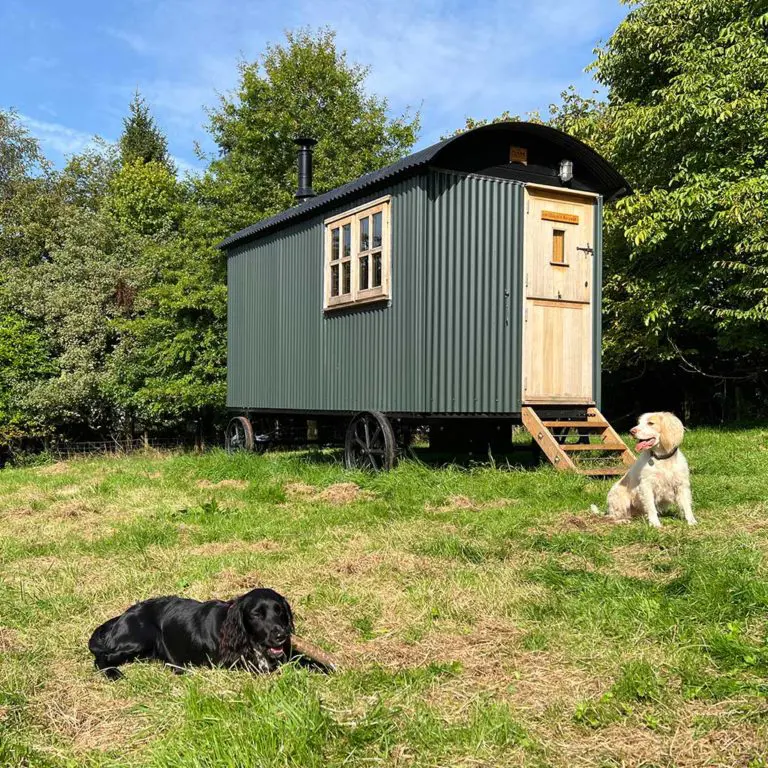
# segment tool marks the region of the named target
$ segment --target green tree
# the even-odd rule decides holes
[[[42,333],[20,315],[12,312],[0,315],[0,448],[10,445],[24,437],[39,436],[45,433],[47,426],[43,413],[34,414],[26,405],[26,399],[31,389],[41,380],[53,374],[55,369],[51,361],[48,346]]]
[[[36,383],[55,372],[43,326],[29,315],[23,301],[16,293],[12,276],[23,273],[27,276],[23,282],[29,286],[28,270],[44,261],[48,256],[47,248],[55,233],[61,202],[54,172],[42,154],[36,140],[31,137],[15,113],[0,111],[0,450],[26,436],[41,434],[46,428],[45,419],[27,407],[26,396]]]
[[[36,140],[30,135],[15,113],[0,110],[0,282],[4,267],[21,263],[34,263],[45,255],[47,242],[54,231],[59,199],[55,176],[51,167],[42,154]]]
[[[130,113],[128,117],[124,118],[124,129],[119,141],[121,160],[124,165],[130,165],[138,161],[146,163],[153,162],[159,163],[175,174],[175,169],[168,153],[166,136],[158,129],[145,101],[137,90],[129,106]]]
[[[223,412],[226,387],[226,263],[216,244],[233,231],[295,204],[296,174],[296,135],[304,132],[316,138],[314,188],[321,193],[404,156],[415,141],[418,119],[388,117],[386,101],[364,92],[365,68],[348,62],[345,54],[337,49],[332,31],[288,33],[285,44],[270,46],[259,62],[240,65],[240,83],[233,96],[224,98],[210,116],[210,130],[221,151],[201,178],[190,180],[189,196],[183,196],[176,234],[143,253],[146,272],[154,276],[151,284],[137,294],[135,314],[121,325],[122,342],[112,357],[114,380],[122,382],[122,396],[128,399],[139,421],[169,426],[191,420],[205,426]]]
[[[57,179],[57,184],[64,202],[75,207],[95,211],[99,210],[108,192],[114,177],[122,167],[118,148],[114,145],[96,137],[90,146],[80,153],[70,157]]]
[[[116,320],[131,313],[136,294],[138,266],[143,242],[139,236],[120,226],[106,210],[94,211],[68,206],[57,225],[57,239],[48,246],[49,257],[33,265],[22,265],[8,271],[4,278],[4,300],[6,312],[20,315],[45,338],[47,363],[44,376],[39,376],[24,389],[23,405],[31,420],[43,417],[48,430],[71,435],[94,433],[109,434],[124,430],[131,413],[113,395],[114,388],[109,369],[109,359],[120,340]]]
[[[364,87],[368,69],[348,61],[345,51],[338,50],[334,32],[326,29],[313,32],[306,30],[287,33],[285,43],[269,46],[260,61],[240,64],[240,82],[233,96],[225,96],[210,114],[210,131],[219,148],[221,157],[214,159],[198,188],[203,204],[214,198],[220,205],[217,235],[223,235],[292,206],[297,183],[295,136],[302,134],[318,139],[314,152],[314,189],[320,193],[388,164],[407,154],[415,142],[419,124],[418,115],[412,118],[407,114],[390,119],[387,100],[367,93]]]
[[[207,244],[203,245],[188,232],[154,248],[143,250],[142,263],[151,280],[137,294],[134,314],[118,324],[123,339],[109,361],[117,398],[135,415],[137,423],[156,428],[180,428],[186,423],[194,423],[201,429],[210,427],[223,408],[226,391],[226,272],[222,257]]]
[[[0,110],[0,197],[5,198],[13,193],[14,185],[27,180],[33,172],[43,169],[48,166],[40,150],[38,143],[28,132],[21,123],[17,114],[12,111]]]
[[[589,139],[621,169],[634,188],[634,194],[620,202],[607,218],[606,307],[608,322],[606,363],[611,367],[634,366],[639,362],[675,360],[689,370],[719,376],[756,376],[765,371],[768,347],[768,104],[768,3],[762,0],[646,0],[633,8],[598,55],[594,67],[598,80],[608,88],[608,104],[595,115]]]
[[[180,204],[183,196],[183,189],[172,172],[162,162],[137,160],[126,164],[111,178],[104,197],[104,203],[108,209],[122,225],[136,233],[162,239],[172,233],[178,225],[181,212]]]

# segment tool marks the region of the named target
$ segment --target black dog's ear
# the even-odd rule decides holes
[[[289,624],[289,628],[292,635],[294,631],[294,619],[292,610],[288,601],[284,598],[282,598],[283,604],[288,618]]]
[[[232,602],[228,610],[220,631],[219,646],[220,663],[225,666],[230,667],[245,659],[250,655],[251,647],[244,620],[244,601],[239,599]]]

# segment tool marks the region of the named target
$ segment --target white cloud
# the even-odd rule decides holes
[[[44,150],[52,150],[57,154],[65,156],[82,152],[95,140],[95,136],[66,126],[58,123],[44,121],[36,119],[27,115],[19,115],[22,121],[33,135],[39,140]]]
[[[328,0],[321,4],[304,0],[304,13],[312,25],[326,22],[338,31],[338,42],[354,59],[370,65],[371,71],[367,84],[372,92],[386,96],[397,112],[407,107],[422,108],[425,140],[436,140],[439,135],[461,125],[465,116],[492,117],[504,111],[520,113],[546,108],[570,82],[589,88],[592,81],[582,70],[592,60],[591,51],[605,29],[616,25],[607,18],[614,14],[616,23],[624,12],[606,14],[609,5],[617,5],[614,0],[549,0],[537,3],[493,0],[472,5],[446,0],[425,0],[386,4],[345,0]],[[562,59],[570,62],[565,72]]]
[[[170,158],[176,166],[178,172],[176,176],[182,177],[187,174],[198,175],[201,173],[201,168],[197,165],[195,165],[180,157],[174,155]]]
[[[257,59],[269,43],[281,43],[285,29],[326,26],[337,30],[339,47],[348,51],[350,60],[371,66],[367,89],[388,99],[395,114],[409,108],[422,111],[422,146],[462,125],[466,116],[490,118],[506,110],[520,114],[547,107],[571,83],[588,92],[594,84],[583,72],[599,39],[610,34],[627,9],[616,0],[473,0],[391,0],[387,4],[372,0],[232,0],[228,3],[208,3],[197,0],[133,0],[120,22],[104,20],[100,32],[113,39],[122,57],[119,70],[105,70],[90,92],[106,131],[116,134],[137,86],[147,100],[176,157],[194,168],[192,147],[195,140],[210,148],[204,108],[216,106],[219,94],[232,90],[238,82],[237,61]],[[85,145],[91,138],[58,124],[39,122],[49,146],[64,147],[67,153]]]
[[[59,60],[53,57],[47,56],[32,55],[25,62],[24,66],[27,71],[34,73],[52,69],[56,67],[60,64]]]
[[[99,137],[85,133],[58,123],[43,121],[21,114],[20,118],[24,125],[29,129],[30,133],[38,139],[46,154],[55,153],[63,158],[80,153],[95,145]],[[189,173],[194,175],[200,172],[200,167],[183,158],[172,154],[171,159],[176,166],[179,177]],[[114,141],[105,140],[107,144],[114,144]]]
[[[141,35],[122,29],[117,29],[113,27],[103,27],[102,31],[108,35],[125,44],[130,49],[136,53],[144,55],[152,51],[152,47],[147,39]]]

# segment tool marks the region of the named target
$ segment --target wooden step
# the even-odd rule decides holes
[[[605,468],[582,469],[578,467],[576,471],[581,475],[598,477],[601,476],[615,476],[624,475],[627,471],[626,467],[603,467]]]
[[[560,444],[561,449],[564,451],[603,451],[622,452],[626,450],[626,446],[624,444],[612,443],[592,443],[588,444],[580,443],[574,444]]]
[[[541,420],[532,407],[522,407],[522,420],[525,427],[556,469],[563,471],[570,470],[577,470],[569,455],[562,451],[557,441],[548,428]]]
[[[621,437],[611,426],[596,407],[590,407],[587,411],[587,420],[563,420],[559,419],[543,420],[538,414],[533,406],[523,406],[521,414],[523,423],[525,427],[553,465],[560,471],[572,471],[585,476],[596,477],[613,477],[623,475],[635,460],[635,456],[624,443]],[[599,437],[606,442],[592,443],[562,443],[563,435],[554,435],[552,431],[574,429],[584,433],[584,437]],[[606,461],[615,458],[617,453],[624,466],[595,466],[595,462]],[[614,454],[592,456],[581,462],[576,461],[576,456],[590,453],[595,454]]]

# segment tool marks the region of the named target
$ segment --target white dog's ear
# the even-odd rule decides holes
[[[658,413],[659,421],[659,441],[661,449],[664,453],[669,453],[673,451],[682,443],[684,434],[684,427],[681,421],[674,414],[667,412]]]

